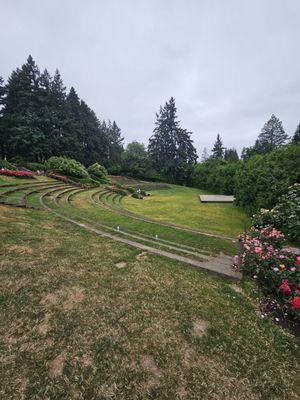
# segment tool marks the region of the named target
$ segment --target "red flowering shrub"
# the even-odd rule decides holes
[[[0,169],[0,175],[11,176],[21,178],[34,178],[34,173],[30,171],[14,170],[4,169]]]
[[[66,176],[58,174],[53,173],[49,173],[51,174],[48,174],[48,176],[54,179],[56,179],[64,182],[67,183],[69,182],[69,180]]]
[[[252,228],[249,233],[241,237],[242,245],[242,253],[240,257],[240,269],[247,275],[252,276],[268,293],[273,293],[294,316],[300,318],[300,257],[291,252],[288,248],[283,248],[284,240],[284,234],[270,226],[259,229]],[[237,268],[238,261],[235,256],[233,265]]]

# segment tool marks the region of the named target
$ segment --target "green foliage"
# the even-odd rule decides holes
[[[35,171],[40,170],[44,170],[46,169],[45,164],[46,163],[30,162],[29,163],[25,163],[25,167],[30,170]]]
[[[212,150],[212,156],[215,158],[223,158],[224,154],[224,149],[222,141],[220,136],[218,133],[216,140],[216,141]]]
[[[108,175],[107,171],[105,167],[97,163],[93,164],[94,165],[89,166],[88,171],[91,175],[96,177],[97,178],[102,182],[100,183],[107,183],[108,181]]]
[[[229,195],[233,194],[234,190],[234,180],[235,174],[239,164],[238,162],[230,162],[217,158],[210,157],[204,162],[195,166],[193,171],[192,178],[192,185],[196,187],[212,191],[212,192]]]
[[[127,190],[131,193],[135,193],[135,188],[131,187],[127,187]]]
[[[158,175],[156,171],[155,171],[149,158],[146,150],[144,144],[134,141],[127,145],[126,150],[122,153],[121,162],[122,173],[132,177],[139,178],[143,178],[150,179],[154,176]]]
[[[149,156],[153,163],[155,169],[169,180],[167,181],[181,183],[185,184],[189,182],[193,167],[197,159],[197,155],[191,139],[191,133],[186,130],[181,128],[177,119],[177,111],[174,98],[172,96],[171,98],[159,112],[157,116],[156,126],[154,130],[154,133],[149,140],[149,144],[148,148]]]
[[[252,223],[255,228],[265,227],[270,225],[275,226],[277,225],[277,220],[276,215],[273,210],[265,209],[262,208],[259,212],[253,215],[252,219]]]
[[[6,169],[15,170],[16,168],[15,166],[6,160],[4,159],[0,159],[0,170],[1,168]]]
[[[73,158],[87,166],[99,162],[107,167],[113,167],[120,164],[120,157],[123,150],[121,132],[117,124],[98,120],[96,115],[78,95],[72,86],[68,95],[58,69],[52,77],[46,69],[42,74],[30,55],[26,63],[12,72],[6,85],[0,76],[0,157],[7,156],[10,160],[14,157],[20,157],[27,161],[35,161],[42,162],[50,157],[59,155]]]
[[[296,145],[300,145],[300,123],[299,123],[294,134],[292,139],[292,143]]]
[[[225,149],[224,158],[226,161],[231,162],[235,162],[239,161],[239,157],[237,152],[236,149],[232,148],[228,148],[230,149]]]
[[[288,191],[280,197],[278,202],[276,206],[271,210],[261,209],[260,212],[254,215],[252,220],[254,227],[263,227],[268,225],[272,225],[281,231],[291,239],[295,241],[300,241],[300,184],[294,184],[293,186],[289,187]]]
[[[55,172],[67,175],[67,176],[81,178],[88,178],[89,176],[88,172],[82,164],[75,160],[64,157],[53,157],[49,158],[45,165],[48,171]]]
[[[261,208],[271,209],[277,202],[279,197],[286,192],[289,186],[300,180],[300,150],[299,146],[294,146],[290,145],[264,155],[256,155],[251,157],[239,165],[234,178],[234,193],[237,204],[241,206],[250,213],[254,213]]]
[[[255,150],[259,153],[266,153],[271,151],[280,147],[285,143],[288,138],[288,136],[283,129],[282,122],[273,114],[269,120],[264,125],[255,144]]]
[[[136,199],[143,199],[143,198],[142,194],[136,192],[134,193],[133,193],[131,197],[135,198]]]
[[[108,189],[116,193],[121,195],[122,196],[127,196],[127,191],[123,189],[117,187],[115,188],[110,188]]]

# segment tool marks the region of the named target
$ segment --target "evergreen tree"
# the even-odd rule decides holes
[[[73,86],[67,95],[62,79],[58,70],[56,70],[53,78],[46,69],[42,74],[30,55],[26,63],[21,67],[12,72],[5,86],[2,78],[0,78],[0,156],[31,161],[43,161],[51,156],[65,155],[74,158],[87,166],[99,162],[107,166],[119,165],[123,149],[121,133],[120,129],[115,122],[107,124],[99,121],[95,114],[84,101],[80,99]]]
[[[156,125],[154,132],[149,141],[148,152],[151,159],[156,169],[170,181],[174,182],[178,181],[183,182],[187,181],[191,170],[191,166],[196,162],[197,156],[193,143],[190,137],[191,133],[180,127],[177,118],[177,111],[174,98],[172,97],[163,108],[160,106],[160,111],[156,115],[157,119],[155,123]]]
[[[101,129],[101,125],[99,121],[94,112],[87,105],[83,100],[81,100],[80,107],[81,128],[80,143],[81,150],[83,154],[83,162],[86,166],[91,165],[98,162],[98,163],[102,164],[106,161],[105,156],[105,150],[107,147],[107,143],[108,141],[105,135],[105,132]]]
[[[300,145],[300,123],[299,123],[294,134],[292,139],[292,143],[295,144]]]
[[[42,151],[41,145],[44,139],[44,135],[39,126],[39,118],[38,114],[40,105],[38,98],[39,83],[40,73],[38,68],[31,56],[29,56],[26,63],[19,69],[18,67],[11,75],[6,86],[6,96],[4,100],[3,117],[7,136],[4,144],[10,157],[17,155],[22,158],[34,160],[40,160]]]
[[[216,141],[212,150],[212,156],[215,158],[223,158],[224,156],[224,149],[222,141],[220,136],[218,133],[216,140]]]
[[[0,108],[4,102],[4,98],[6,91],[4,83],[4,79],[0,76]],[[1,107],[0,109],[0,114],[1,112]]]
[[[271,118],[266,122],[261,131],[255,144],[254,148],[257,153],[266,153],[280,147],[287,141],[288,137],[283,128],[282,123],[273,113]]]
[[[75,87],[71,87],[66,99],[66,124],[64,137],[62,138],[63,154],[75,159],[83,163],[83,156],[82,152],[83,142],[82,138],[81,113],[80,100],[78,95],[74,88]]]
[[[57,155],[62,155],[66,154],[65,151],[64,144],[67,140],[67,124],[68,122],[66,104],[66,88],[63,83],[61,76],[57,68],[53,78],[51,81],[50,90],[51,120],[52,128],[48,143],[49,151],[50,156]]]
[[[124,139],[121,135],[121,130],[118,126],[114,120],[112,124],[111,121],[108,121],[108,124],[106,128],[108,144],[108,163],[111,169],[113,166],[113,170],[117,172],[117,171],[120,167],[121,155],[123,151],[123,143]]]
[[[232,148],[228,148],[230,149],[225,149],[224,158],[226,161],[231,162],[235,162],[239,160],[239,157],[237,152],[236,149]]]

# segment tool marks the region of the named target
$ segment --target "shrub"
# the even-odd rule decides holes
[[[300,306],[298,307],[298,299],[300,295],[300,256],[297,256],[288,249],[283,248],[284,240],[284,235],[273,227],[266,227],[259,229],[252,228],[248,234],[242,238],[242,243],[243,251],[241,257],[241,270],[247,275],[252,276],[265,291],[272,294],[283,304],[284,308],[294,316],[300,319]],[[237,256],[235,256],[235,264],[236,262]]]
[[[280,196],[287,192],[288,187],[299,181],[300,177],[299,168],[300,150],[300,146],[295,146],[289,145],[271,152],[265,155],[256,155],[251,157],[243,163],[240,163],[235,176],[235,187],[234,194],[236,199],[236,203],[244,208],[248,212],[252,214],[256,212],[261,208],[265,208],[270,209],[275,206]]]
[[[127,191],[123,189],[116,187],[114,187],[108,186],[107,189],[113,192],[121,195],[122,196],[127,196]]]
[[[46,169],[52,172],[56,172],[65,175],[73,177],[82,178],[88,178],[89,176],[88,172],[87,171],[83,165],[79,162],[73,159],[69,159],[65,157],[53,157],[49,158],[46,164]]]
[[[24,166],[30,170],[34,171],[41,170],[45,170],[45,164],[43,163],[33,162],[29,162],[24,165]]]
[[[54,179],[62,181],[66,183],[70,182],[69,181],[67,177],[62,175],[51,173],[49,174],[48,175],[48,176]]]
[[[147,196],[147,194],[145,190],[141,190],[140,193],[142,196]]]
[[[234,181],[235,175],[239,165],[239,162],[231,162],[220,159],[212,158],[208,158],[204,163],[198,164],[194,167],[192,175],[192,185],[199,188],[204,189],[210,190],[216,193],[224,194],[228,195],[232,195],[234,191]]]
[[[269,210],[265,209],[261,209],[259,213],[255,214],[252,221],[255,227],[264,227],[268,225],[272,225],[278,229],[282,230],[287,236],[293,240],[298,241],[300,240],[300,184],[296,184],[288,188],[288,192],[280,197],[277,205],[273,209]]]
[[[140,194],[136,192],[132,194],[132,197],[138,199],[143,199],[143,196]]]
[[[131,187],[127,187],[127,190],[131,193],[135,193],[135,188]]]
[[[108,181],[108,173],[104,166],[101,165],[97,163],[96,163],[88,167],[88,171],[91,175],[96,177],[97,178],[102,182],[100,183],[107,183]]]
[[[34,174],[32,172],[28,171],[21,171],[5,169],[0,169],[0,175],[13,176],[13,177],[24,178],[34,178]]]
[[[13,170],[17,169],[15,167],[15,166],[6,160],[2,159],[0,159],[0,169]]]

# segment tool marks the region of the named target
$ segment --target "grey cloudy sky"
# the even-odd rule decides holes
[[[97,0],[52,0],[47,2],[40,0],[0,0],[1,20],[0,40],[1,46],[0,74],[6,79],[14,68],[23,64],[30,53],[41,69],[46,67],[51,73],[58,67],[68,88],[73,85],[79,94],[101,119],[115,119],[121,128],[127,142],[137,140],[146,143],[153,130],[156,110],[171,96],[175,97],[182,126],[192,131],[195,144],[200,156],[205,145],[210,151],[217,133],[221,133],[225,146],[239,149],[253,143],[264,122],[274,113],[282,120],[287,133],[292,134],[300,120],[300,0]]]

